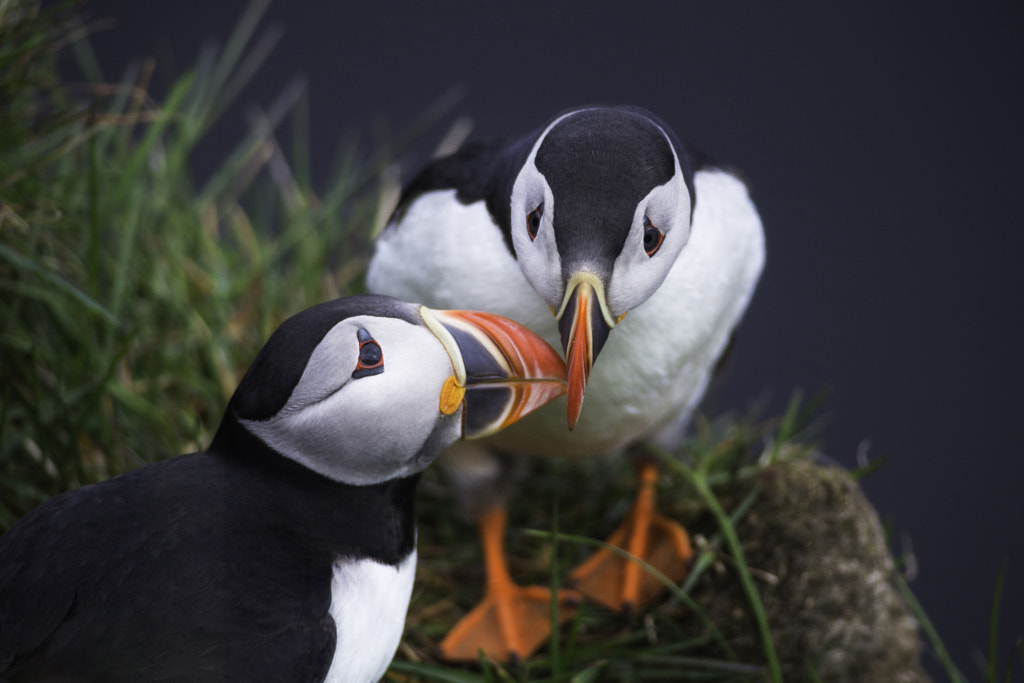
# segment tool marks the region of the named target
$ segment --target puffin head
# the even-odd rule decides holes
[[[225,415],[276,452],[330,479],[356,485],[372,484],[420,472],[446,447],[460,438],[479,438],[495,432],[565,392],[565,367],[559,355],[534,333],[506,318],[485,313],[435,310],[383,296],[363,295],[331,301],[306,310],[286,320],[270,337],[236,390]]]
[[[689,238],[694,201],[692,169],[673,132],[651,114],[635,107],[596,107],[573,110],[556,117],[541,130],[514,182],[510,200],[510,229],[517,260],[527,280],[547,303],[558,320],[568,368],[568,422],[571,430],[578,419],[591,367],[612,330],[630,310],[645,301],[659,288]]]

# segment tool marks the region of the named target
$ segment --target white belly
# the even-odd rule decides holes
[[[339,561],[334,568],[330,613],[335,622],[337,635],[336,650],[325,681],[333,683],[349,683],[376,682],[383,676],[397,649],[403,630],[414,579],[417,558],[415,548],[398,567],[381,564],[372,560],[352,561]]]
[[[578,424],[572,433],[567,428],[565,398],[558,399],[488,439],[505,450],[535,455],[583,455],[612,451],[634,440],[667,434],[672,426],[685,421],[702,396],[715,363],[747,305],[764,263],[762,224],[741,181],[723,172],[705,172],[697,174],[697,201],[691,237],[661,287],[647,301],[633,309],[612,332],[594,364]],[[482,204],[460,205],[448,190],[426,196],[411,207],[403,222],[383,235],[367,277],[370,290],[439,308],[479,309],[503,315],[530,327],[557,349],[561,348],[556,322],[545,303],[529,285]]]

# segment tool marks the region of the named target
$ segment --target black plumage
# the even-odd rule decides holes
[[[145,467],[93,486],[65,493],[29,514],[0,540],[0,666],[7,665],[0,675],[15,681],[67,676],[99,680],[323,680],[334,652],[335,626],[329,615],[332,562],[338,557],[371,557],[393,565],[409,554],[414,544],[413,492],[416,476],[365,488],[333,482],[279,456],[234,423],[224,425],[210,450]]]

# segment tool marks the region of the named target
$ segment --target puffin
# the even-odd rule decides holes
[[[457,438],[485,438],[565,392],[565,368],[558,353],[526,328],[493,314],[427,308],[382,296],[362,295],[325,302],[289,318],[273,333],[237,387],[208,450],[162,461],[55,497],[30,512],[0,538],[0,680],[177,680],[376,681],[383,675],[399,644],[417,563],[414,494],[420,473]]]
[[[504,504],[510,490],[509,455],[584,456],[628,452],[637,466],[638,492],[631,512],[608,540],[678,581],[685,577],[691,553],[686,530],[656,512],[657,463],[645,443],[672,450],[683,442],[689,422],[748,305],[763,268],[765,253],[762,223],[743,178],[678,137],[661,118],[637,106],[583,106],[559,113],[531,132],[511,140],[474,142],[429,163],[404,189],[394,213],[377,240],[367,274],[367,290],[422,301],[428,306],[482,309],[517,320],[566,353],[568,393],[510,428],[485,440],[453,445],[442,457],[457,497],[479,524],[489,576],[483,601],[441,643],[448,659],[476,659],[478,649],[502,661],[529,656],[550,634],[548,594],[538,587],[518,587],[508,575],[502,542],[506,521]],[[571,573],[571,583],[588,598],[629,615],[658,594],[660,584],[618,554],[603,549]]]

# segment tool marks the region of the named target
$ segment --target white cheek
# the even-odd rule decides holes
[[[335,398],[344,404],[325,407],[332,422],[331,430],[338,440],[344,439],[358,450],[354,452],[348,447],[346,457],[359,469],[374,478],[387,472],[399,473],[428,439],[441,417],[439,405],[440,391],[446,378],[452,374],[451,364],[443,348],[428,330],[416,327],[411,329],[416,340],[409,339],[400,344],[388,344],[382,339],[385,372],[351,381]]]
[[[616,260],[607,293],[607,300],[612,318],[618,318],[650,297],[667,275],[668,269],[663,269],[660,263],[650,263],[651,259],[639,248],[639,256],[631,249],[629,254],[623,254]]]
[[[633,219],[633,223],[622,252],[615,261],[608,289],[607,298],[611,314],[617,318],[647,300],[662,284],[689,238],[690,228],[690,205],[688,193],[677,166],[677,173],[668,183],[654,189],[639,203]],[[648,256],[643,245],[644,221],[645,215],[650,215],[652,221],[664,229],[664,238],[657,252],[652,256]]]
[[[400,343],[382,331],[379,322],[374,333],[383,350],[384,372],[349,381],[328,397],[310,405],[292,408],[292,399],[303,393],[304,384],[316,385],[314,378],[303,378],[286,407],[271,420],[246,423],[247,428],[280,453],[329,478],[361,486],[420,471],[427,463],[414,459],[440,422],[448,430],[441,447],[453,442],[460,436],[459,413],[444,419],[439,410],[440,390],[446,378],[452,374],[451,364],[442,346],[427,329],[396,321],[402,327]],[[355,366],[346,357],[341,362]]]
[[[533,167],[531,158],[517,180],[511,198],[511,227],[513,244],[520,267],[529,283],[550,306],[557,309],[561,305],[562,291],[561,265],[553,230],[553,219],[556,209],[552,193],[542,175]],[[542,200],[544,207],[543,216],[535,239],[530,239],[526,226],[526,217]],[[536,190],[543,186],[543,195]],[[533,187],[529,192],[526,187]]]

